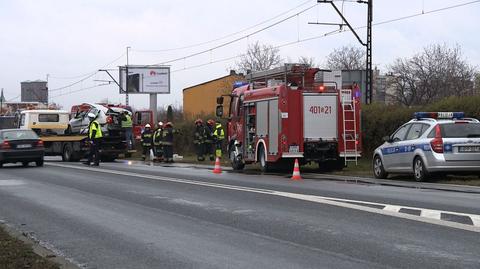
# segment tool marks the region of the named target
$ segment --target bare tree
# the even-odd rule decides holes
[[[449,96],[455,95],[459,96],[464,95],[470,95],[474,93],[474,79],[475,69],[466,62],[462,57],[461,49],[458,45],[452,48],[444,44],[442,45],[436,44],[424,48],[422,52],[408,59],[398,59],[389,67],[389,71],[394,75],[389,86],[393,88],[395,93],[394,99],[398,102],[405,105],[422,105]]]
[[[365,50],[362,48],[356,47],[349,45],[351,46],[344,46],[338,49],[336,49],[327,56],[326,68],[333,70],[360,70],[365,69]]]
[[[241,72],[247,73],[247,71],[261,71],[270,69],[273,67],[278,66],[281,62],[281,58],[279,53],[279,49],[274,47],[271,45],[261,45],[258,41],[253,44],[248,46],[247,52],[241,56],[240,61],[236,63],[237,69]]]
[[[298,63],[302,64],[306,64],[310,66],[311,67],[315,67],[318,65],[315,62],[315,58],[313,57],[302,56],[298,58]]]

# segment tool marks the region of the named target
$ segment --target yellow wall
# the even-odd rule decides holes
[[[183,110],[186,117],[192,119],[200,115],[206,115],[210,114],[214,116],[216,107],[216,98],[224,94],[230,94],[233,88],[233,82],[243,80],[243,76],[235,75],[231,75],[226,77],[188,88],[183,91]],[[224,103],[224,114],[228,113],[229,105],[229,98],[225,96]]]

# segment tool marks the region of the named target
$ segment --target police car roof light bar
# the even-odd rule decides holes
[[[464,112],[415,112],[414,114],[414,118],[419,119],[425,118],[442,119],[460,119],[464,118],[465,114]]]

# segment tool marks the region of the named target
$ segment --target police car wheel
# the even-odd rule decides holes
[[[377,155],[376,155],[373,162],[373,170],[375,178],[379,179],[383,179],[387,178],[388,174],[385,170],[381,158]]]
[[[413,166],[414,173],[414,177],[417,182],[419,182],[424,181],[428,179],[429,175],[428,171],[426,169],[422,159],[420,157],[416,157],[414,161],[414,168]]]

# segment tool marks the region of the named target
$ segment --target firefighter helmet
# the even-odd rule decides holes
[[[200,118],[196,120],[195,123],[196,124],[203,124],[202,118],[201,120]]]
[[[215,121],[213,119],[209,119],[207,122],[207,124],[211,125],[209,126],[214,126],[215,125]]]
[[[167,122],[165,126],[168,127],[173,127],[173,126],[172,122]]]
[[[151,125],[150,124],[146,124],[145,127],[146,128],[151,128]]]
[[[161,122],[158,122],[158,126],[160,127],[164,125],[163,122],[159,121]]]

